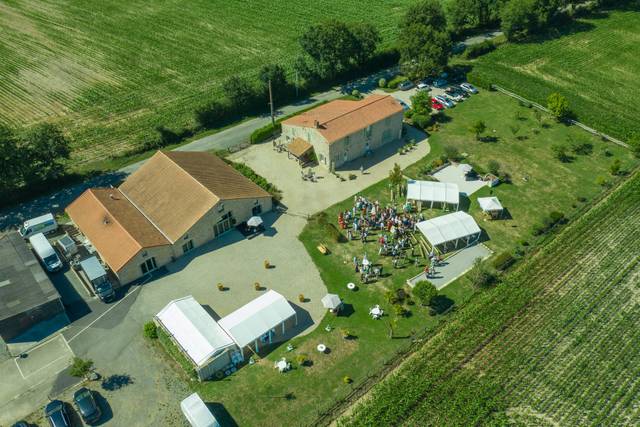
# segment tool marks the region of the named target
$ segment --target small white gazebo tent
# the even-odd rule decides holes
[[[335,294],[326,294],[321,300],[323,306],[333,313],[337,313],[340,309],[342,305],[342,302],[339,296]]]
[[[439,252],[446,252],[451,249],[458,249],[461,240],[467,246],[477,241],[481,234],[481,230],[473,218],[465,212],[460,211],[420,222],[416,226],[425,237],[431,246]]]
[[[499,217],[502,213],[504,209],[502,205],[497,197],[481,197],[483,198],[478,198],[478,202],[482,210],[493,218]]]
[[[457,184],[453,183],[447,183],[428,181],[409,180],[407,186],[407,200],[412,200],[418,202],[418,209],[422,210],[422,202],[429,203],[431,209],[437,203],[441,204],[443,210],[448,205],[455,206],[456,211],[459,206],[459,189]]]

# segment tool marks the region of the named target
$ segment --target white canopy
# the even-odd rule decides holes
[[[191,295],[183,298],[172,301],[159,312],[156,317],[198,367],[202,366],[214,355],[224,349],[234,345],[233,340]]]
[[[497,197],[484,197],[477,199],[479,204],[481,208],[484,212],[501,211],[504,209]]]
[[[272,290],[269,291],[238,309],[230,314],[220,319],[219,324],[227,332],[240,348],[243,348],[288,319],[295,316],[295,311],[286,298]]]
[[[411,200],[426,201],[459,205],[459,189],[457,184],[451,183],[445,183],[430,181],[426,181],[408,180],[407,199]]]
[[[428,220],[419,222],[416,226],[433,246],[465,238],[472,236],[478,238],[481,232],[480,228],[472,217],[465,212],[459,211],[457,212],[445,215]]]
[[[325,308],[333,310],[339,307],[342,303],[342,302],[339,296],[335,294],[327,294],[321,299],[322,303]]]
[[[191,425],[193,427],[220,427],[220,425],[197,393],[193,393],[193,394],[184,399],[180,404],[181,410]]]
[[[247,221],[247,225],[253,227],[259,227],[263,222],[262,218],[259,216],[253,216]]]

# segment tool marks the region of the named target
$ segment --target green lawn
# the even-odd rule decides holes
[[[596,178],[603,175],[610,183],[620,178],[611,176],[608,169],[614,159],[620,159],[624,170],[629,170],[639,163],[629,151],[612,143],[602,141],[578,128],[557,123],[549,117],[542,117],[542,123],[538,122],[533,110],[522,106],[510,97],[494,92],[483,91],[445,113],[451,120],[430,137],[430,143],[442,152],[444,146],[454,146],[462,153],[468,153],[467,161],[486,170],[490,160],[498,161],[502,170],[511,176],[512,184],[501,184],[493,189],[485,188],[471,196],[469,211],[487,233],[490,239],[486,244],[495,251],[512,250],[521,239],[531,241],[533,225],[541,222],[544,216],[555,210],[569,215],[587,201],[592,199],[604,189],[596,183]],[[508,211],[511,219],[494,221],[486,220],[479,209],[477,197],[496,195]],[[555,144],[568,146],[582,143],[593,144],[592,153],[588,155],[574,155],[570,163],[562,163],[554,157],[551,146]],[[477,142],[469,129],[479,119],[487,124],[486,136],[496,138],[497,142]],[[423,167],[431,162],[427,159],[410,166],[405,172],[410,177],[421,179]]]
[[[388,360],[399,350],[410,344],[409,335],[434,328],[447,314],[431,316],[426,309],[417,304],[403,304],[411,313],[406,317],[397,317],[385,297],[386,290],[402,287],[406,279],[416,274],[422,268],[412,264],[394,271],[389,259],[378,259],[377,244],[371,236],[365,246],[358,240],[347,243],[334,243],[329,240],[324,227],[312,219],[299,237],[319,269],[322,278],[330,292],[339,294],[345,302],[349,316],[326,316],[316,329],[308,335],[291,340],[296,349],[289,354],[282,345],[257,364],[243,367],[239,372],[224,380],[198,384],[194,386],[206,401],[221,402],[239,425],[286,425],[294,419],[297,426],[311,423],[320,411],[350,392],[352,386],[342,382],[345,376],[351,377],[356,385],[383,367],[383,363]],[[352,258],[356,254],[360,259],[365,251],[372,262],[381,262],[389,276],[376,283],[361,286],[354,292],[345,289],[348,282],[360,283],[359,276],[353,271]],[[285,374],[278,373],[273,367],[273,362],[284,356],[294,362],[297,354],[307,354],[312,362],[310,367],[299,367]],[[473,293],[473,287],[461,280],[449,286],[444,295],[458,305],[465,303]],[[366,189],[363,194],[376,198],[383,204],[388,202],[387,180]],[[327,209],[328,220],[335,223],[338,212],[352,207],[353,197]],[[378,303],[390,315],[376,322],[368,316],[369,308]],[[322,355],[317,353],[315,346],[322,341],[332,352]],[[332,252],[324,256],[315,248],[320,242],[325,243]],[[389,339],[389,323],[395,321],[397,325],[394,331],[394,339]],[[349,340],[343,339],[341,333],[344,328],[356,337]],[[331,332],[324,331],[327,324],[334,328]]]
[[[61,124],[74,140],[74,161],[93,161],[124,152],[154,134],[156,125],[179,128],[191,123],[194,111],[198,106],[217,98],[222,80],[232,75],[254,76],[262,64],[278,61],[287,67],[298,52],[297,38],[309,24],[333,18],[349,21],[370,21],[380,28],[386,47],[395,39],[398,21],[410,0],[397,0],[369,3],[365,9],[358,1],[319,0],[312,4],[295,1],[194,0],[189,2],[174,0],[155,2],[136,0],[126,2],[113,0],[64,2],[49,0],[27,2],[8,0],[0,4],[0,121],[19,126],[48,119]]]
[[[636,7],[630,10],[613,12],[590,19],[581,19],[567,28],[561,28],[559,33],[553,28],[553,38],[518,44],[507,44],[473,62],[473,71],[485,76],[493,83],[498,84],[527,98],[546,105],[546,97],[553,92],[558,92],[567,97],[579,121],[613,136],[624,139],[638,129],[638,118],[640,114],[640,99],[637,95],[640,82],[640,46],[638,42],[640,35],[640,10]]]

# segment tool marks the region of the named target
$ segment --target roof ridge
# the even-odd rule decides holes
[[[90,188],[87,190],[96,201],[105,211],[120,227],[135,243],[142,250],[142,245],[130,234],[126,227],[124,227],[120,221],[118,221],[116,217],[112,214],[110,212],[101,200],[96,196],[94,192],[95,188]],[[104,188],[108,190],[113,190],[113,188]],[[123,194],[120,190],[116,188],[116,190]]]
[[[352,110],[342,113],[330,119],[320,123],[322,126],[330,122],[338,119],[349,114],[351,114],[363,108],[382,100],[390,97],[390,95],[380,95],[374,94],[362,100],[358,101],[352,101],[357,102],[362,104]],[[370,102],[363,102],[368,101]],[[375,98],[376,99],[370,99]]]

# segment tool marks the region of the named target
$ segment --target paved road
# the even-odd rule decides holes
[[[25,220],[50,212],[57,212],[61,211],[85,190],[92,187],[107,187],[111,185],[117,185],[130,174],[139,168],[145,161],[141,161],[127,166],[117,171],[98,176],[82,183],[70,186],[56,192],[10,208],[0,210],[0,231],[17,226]],[[199,139],[177,148],[178,151],[204,151],[216,149],[223,150],[247,142],[252,132],[270,122],[269,115],[248,120],[223,131]],[[393,69],[389,69],[349,83],[339,88],[335,88],[298,102],[278,109],[277,114],[281,116],[291,114],[321,102],[335,99],[358,88],[361,92],[368,92],[375,88],[380,77],[388,74]]]

